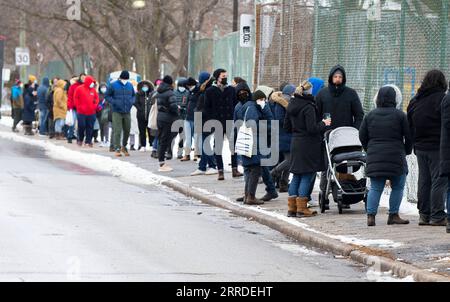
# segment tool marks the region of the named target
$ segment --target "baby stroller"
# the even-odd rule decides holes
[[[319,201],[321,212],[324,213],[326,209],[326,205],[329,204],[329,195],[332,194],[334,201],[338,204],[339,214],[343,214],[343,209],[345,205],[349,206],[364,201],[366,204],[367,198],[367,179],[364,177],[358,180],[354,174],[363,168],[365,171],[366,163],[366,153],[363,152],[362,145],[359,139],[359,133],[357,129],[350,127],[342,127],[325,133],[325,139],[326,155],[328,160],[327,177],[327,182],[326,191],[319,194]]]

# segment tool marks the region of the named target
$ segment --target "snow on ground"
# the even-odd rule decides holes
[[[373,269],[369,269],[366,275],[369,281],[378,282],[415,282],[413,276],[408,276],[404,278],[401,279],[397,277],[392,275],[392,272],[380,272]]]

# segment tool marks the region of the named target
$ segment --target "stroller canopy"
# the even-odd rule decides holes
[[[346,147],[357,147],[361,148],[362,146],[359,137],[359,132],[356,128],[350,127],[342,127],[334,130],[330,133],[328,141],[329,152],[333,152],[335,150],[339,148]]]

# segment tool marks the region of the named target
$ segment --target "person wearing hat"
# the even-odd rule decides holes
[[[296,90],[293,98],[288,105],[284,127],[287,132],[292,134],[291,150],[290,171],[294,176],[289,186],[288,209],[288,217],[313,217],[318,213],[307,208],[311,179],[315,176],[317,172],[325,170],[325,166],[322,145],[322,138],[327,126],[331,125],[331,119],[326,119],[322,120],[319,115],[312,93],[312,84],[308,81],[304,81]]]
[[[23,124],[25,135],[34,135],[33,130],[32,132],[33,123],[35,120],[35,113],[37,101],[37,92],[38,86],[36,77],[30,74],[28,83],[25,85],[23,95],[24,102],[23,119]]]
[[[213,175],[218,174],[216,163],[212,148],[210,148],[211,133],[208,131],[204,131],[204,126],[208,118],[207,113],[205,110],[205,93],[213,84],[214,78],[207,72],[203,71],[199,73],[198,84],[194,89],[191,96],[196,104],[194,122],[194,131],[196,131],[197,139],[197,145],[198,153],[200,156],[200,160],[197,169],[189,175],[191,176],[208,175]],[[201,121],[196,119],[197,116],[201,116]]]
[[[251,99],[244,103],[236,112],[235,117],[237,121],[243,121],[247,127],[252,127],[254,137],[253,142],[256,146],[256,153],[250,157],[242,156],[242,161],[244,168],[245,177],[244,178],[245,183],[244,192],[244,204],[249,205],[259,205],[265,202],[256,198],[256,192],[259,179],[262,173],[261,161],[262,157],[259,146],[260,139],[265,139],[264,137],[260,137],[260,129],[261,125],[260,122],[264,121],[271,122],[273,118],[272,112],[266,102],[267,95],[260,90],[256,90],[253,94]]]
[[[223,131],[214,131],[215,147],[215,156],[218,169],[218,180],[222,181],[225,179],[224,174],[224,167],[222,155],[223,146],[225,134],[228,140],[231,156],[232,174],[233,178],[242,177],[243,175],[238,170],[238,165],[237,156],[232,148],[233,142],[232,135],[233,130],[227,129],[227,121],[233,121],[234,109],[238,102],[237,101],[236,92],[234,87],[228,85],[227,71],[223,69],[217,69],[213,74],[214,79],[214,84],[206,90],[205,97],[205,110],[208,120],[214,120],[220,123]]]
[[[105,98],[107,102],[111,105],[112,111],[112,119],[114,138],[113,140],[116,157],[120,157],[123,155],[127,157],[130,156],[127,148],[131,127],[131,109],[135,102],[135,90],[133,86],[129,81],[130,75],[128,71],[125,70],[121,72],[119,79],[112,83],[106,93]],[[120,140],[122,135],[122,141]]]
[[[22,116],[24,107],[24,103],[22,87],[21,88],[22,83],[20,80],[16,80],[15,84],[12,86],[11,91],[11,96],[12,114],[14,122],[13,121],[12,131],[14,132],[18,132],[17,128],[16,128],[19,123],[22,119]]]
[[[364,117],[364,111],[359,97],[355,90],[347,86],[347,76],[344,68],[340,65],[336,65],[330,70],[328,81],[328,86],[321,89],[316,97],[316,102],[320,118],[321,117],[331,117],[332,123],[326,130],[333,130],[342,127],[352,127],[359,129]],[[321,192],[325,192],[327,183],[326,172],[323,172],[321,176],[320,185]],[[328,203],[325,208],[329,208]],[[345,208],[350,208],[346,204]]]
[[[408,172],[408,165],[406,160],[406,156],[412,153],[413,145],[412,138],[406,114],[397,108],[402,102],[402,95],[400,89],[393,85],[388,85],[381,88],[375,98],[376,108],[369,113],[364,119],[360,129],[360,139],[364,149],[367,153],[367,161],[366,174],[370,179],[371,185],[367,200],[368,227],[376,226],[375,218],[378,212],[379,202],[385,188],[386,182],[390,181],[392,189],[390,196],[388,225],[400,225],[409,224],[409,220],[404,220],[400,218],[399,213],[400,206],[403,198],[404,189]]]
[[[191,77],[186,80],[186,87],[188,94],[187,100],[186,104],[182,104],[182,109],[185,113],[185,125],[184,129],[185,135],[184,152],[184,156],[181,160],[182,162],[191,161],[191,152],[194,147],[193,143],[195,135],[194,129],[195,115],[195,109],[197,105],[197,97],[195,97],[195,93],[197,86],[197,81]],[[199,148],[195,148],[194,158],[197,158],[199,155]]]
[[[171,145],[174,138],[172,131],[172,126],[179,118],[179,107],[174,92],[174,82],[172,77],[167,75],[163,79],[162,83],[158,87],[156,96],[155,96],[158,108],[157,122],[158,128],[158,150],[159,172],[170,172],[174,170],[166,162],[166,154],[167,150],[171,149]]]
[[[78,77],[75,77],[70,80],[71,84],[68,91],[67,106],[67,110],[71,112],[73,117],[73,121],[77,120],[77,109],[75,108],[74,101],[74,96],[75,92],[79,87],[83,86],[83,84],[87,75],[85,73],[81,73]],[[75,137],[75,122],[74,125],[68,127],[67,138],[68,143],[72,145],[72,141]]]

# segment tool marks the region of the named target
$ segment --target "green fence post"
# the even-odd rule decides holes
[[[405,53],[405,28],[407,7],[407,0],[402,0],[401,7],[400,31],[400,47],[399,52],[400,50],[399,57],[399,87],[403,95],[404,96],[405,96],[404,85]],[[403,102],[400,107],[403,108]]]
[[[344,43],[345,13],[346,13],[344,0],[340,0],[342,1],[339,1],[339,20],[338,29],[339,27],[338,34],[338,63],[340,64],[344,64],[342,60],[343,59]]]
[[[448,25],[448,21],[449,5],[448,0],[442,0],[442,6],[440,20],[440,30],[441,34],[440,41],[440,68],[444,71],[448,70],[448,67],[446,63],[447,61],[446,54],[447,56],[447,47]]]

